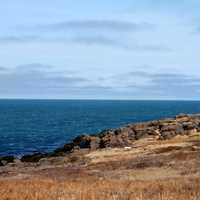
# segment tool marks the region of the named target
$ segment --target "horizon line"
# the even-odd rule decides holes
[[[74,101],[72,100],[77,101],[200,101],[200,99],[111,99],[113,98],[108,99],[104,98],[106,99],[100,98],[1,98],[0,96],[0,100],[43,100],[56,101],[54,100],[60,101],[58,100],[63,101]]]

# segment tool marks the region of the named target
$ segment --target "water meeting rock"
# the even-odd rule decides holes
[[[41,159],[51,157],[64,156],[68,154],[86,149],[90,151],[94,151],[98,149],[107,148],[122,148],[131,146],[137,140],[148,138],[153,138],[157,140],[165,140],[170,139],[178,135],[187,135],[194,134],[200,131],[200,115],[196,115],[180,114],[173,118],[140,123],[135,123],[127,125],[127,126],[114,129],[108,129],[96,134],[90,135],[85,134],[77,137],[73,139],[71,143],[67,143],[62,147],[58,148],[54,151],[50,153],[46,154],[39,153],[31,155],[26,155],[21,158],[21,162],[37,162]],[[0,158],[0,164],[2,162]]]

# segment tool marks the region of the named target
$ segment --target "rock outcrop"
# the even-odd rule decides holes
[[[66,144],[62,147],[55,150],[54,152],[46,154],[42,154],[38,153],[33,155],[26,155],[22,157],[21,162],[37,162],[41,159],[47,157],[63,156],[71,153],[76,150],[87,149],[91,150],[95,150],[104,148],[125,147],[130,146],[135,142],[133,141],[139,140],[145,138],[153,138],[159,140],[163,140],[170,139],[178,135],[188,135],[200,132],[200,115],[194,115],[180,114],[174,118],[161,120],[157,120],[148,122],[140,123],[130,124],[125,127],[115,129],[111,129],[105,130],[95,135],[82,135],[77,137],[70,143]]]
[[[155,137],[155,139],[169,139],[178,135],[187,135],[195,133],[200,131],[200,115],[192,115],[180,114],[174,118],[154,121],[141,123],[130,124],[127,126],[122,128],[112,129],[105,130],[96,135],[82,135],[75,138],[72,143],[66,144],[63,148],[63,150],[72,151],[74,147],[83,148],[88,148],[94,150],[101,148],[114,147],[123,147],[131,145],[135,140],[137,140],[148,137]],[[71,148],[65,148],[69,146]]]

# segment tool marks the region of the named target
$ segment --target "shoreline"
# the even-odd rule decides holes
[[[22,162],[39,162],[41,159],[46,158],[65,156],[70,154],[76,151],[81,151],[86,149],[90,151],[94,151],[99,149],[112,148],[120,148],[131,147],[133,142],[145,138],[153,138],[157,140],[165,140],[170,139],[178,135],[189,135],[200,131],[200,114],[179,114],[173,118],[169,118],[157,120],[143,122],[137,123],[130,123],[126,126],[113,129],[108,129],[100,132],[96,134],[90,134],[80,135],[76,137],[69,143],[67,143],[51,152],[47,153],[43,153],[39,152],[35,153],[22,155],[21,157],[11,156],[0,156],[0,166],[4,166],[10,163],[14,163],[16,160],[20,160]]]

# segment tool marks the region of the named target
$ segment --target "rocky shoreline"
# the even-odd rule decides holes
[[[194,134],[200,131],[200,114],[193,115],[185,114],[180,114],[173,118],[138,123],[130,124],[124,127],[112,129],[105,130],[97,134],[93,135],[81,135],[77,137],[70,143],[65,144],[63,147],[59,148],[54,151],[50,153],[37,153],[30,155],[24,155],[20,160],[15,158],[14,156],[10,156],[0,157],[0,166],[4,166],[11,163],[18,161],[25,163],[36,163],[43,159],[55,157],[62,157],[67,156],[75,152],[80,152],[84,150],[95,151],[99,149],[112,148],[127,148],[132,147],[134,142],[141,139],[145,139],[152,138],[158,140],[166,140],[170,139],[179,135],[187,135]]]

